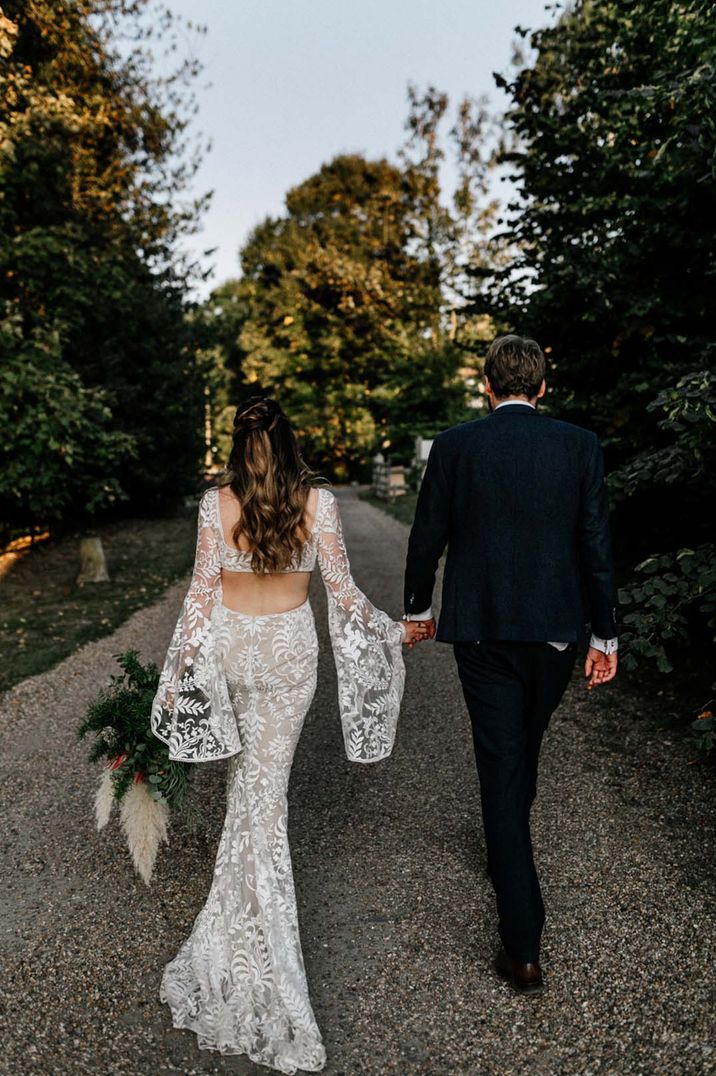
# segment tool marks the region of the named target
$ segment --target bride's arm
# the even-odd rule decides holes
[[[210,506],[211,491],[207,491],[200,500],[198,518],[196,547],[192,575],[182,611],[182,624],[185,643],[189,650],[196,648],[207,630],[215,602],[221,599],[222,588],[221,569],[218,540]]]
[[[329,628],[338,677],[339,704],[347,757],[354,761],[375,761],[390,754],[394,741],[405,676],[401,647],[406,634],[403,622],[392,620],[387,614],[374,606],[356,584],[351,573],[336,499],[330,491],[322,490],[316,525],[318,529],[317,550],[318,562],[327,593]]]
[[[394,621],[374,606],[356,584],[352,576],[336,499],[330,491],[322,490],[321,495],[324,500],[320,516],[317,549],[318,562],[330,602],[342,610],[354,624],[384,633],[386,637],[402,643],[405,633],[404,622]]]
[[[241,746],[222,667],[216,651],[211,622],[214,608],[222,599],[220,550],[211,505],[213,490],[208,490],[202,498],[199,507],[196,549],[192,576],[166,656],[152,708],[151,723],[153,733],[169,745],[170,758],[185,761],[205,761],[224,757],[236,753]]]

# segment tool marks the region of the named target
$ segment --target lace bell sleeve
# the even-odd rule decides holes
[[[154,734],[169,745],[169,759],[185,762],[211,761],[235,754],[242,748],[237,725],[229,694],[212,619],[213,611],[222,599],[221,565],[218,538],[211,510],[212,489],[202,496],[199,508],[196,552],[192,578],[165,658],[151,712],[151,727]]]
[[[403,626],[372,605],[353,580],[344,541],[336,499],[330,491],[322,490],[318,524],[317,558],[327,594],[329,632],[337,671],[339,704],[346,755],[351,762],[372,762],[387,757],[393,749],[405,678],[405,670],[402,652]]]

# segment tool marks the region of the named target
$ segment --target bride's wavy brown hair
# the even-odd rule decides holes
[[[311,536],[305,525],[305,512],[308,493],[317,476],[308,467],[302,457],[295,433],[287,417],[277,402],[267,397],[253,396],[244,401],[237,409],[233,425],[233,440],[225,478],[220,484],[230,486],[241,507],[241,516],[231,533],[237,547],[242,533],[250,544],[252,571],[259,573],[274,572],[287,569]]]

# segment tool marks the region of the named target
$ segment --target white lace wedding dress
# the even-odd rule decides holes
[[[250,571],[250,556],[227,544],[220,519],[218,488],[205,492],[200,505],[196,558],[192,580],[166,658],[152,712],[152,731],[169,745],[171,758],[194,763],[228,757],[227,810],[210,893],[185,942],[163,973],[159,997],[170,1005],[174,1026],[195,1031],[200,1048],[241,1055],[285,1073],[320,1070],[325,1065],[325,1052],[309,999],[301,949],[287,829],[287,785],[296,744],[315,689],[318,645],[310,601],[288,612],[257,617],[233,611],[222,604],[222,570]],[[372,605],[352,580],[334,494],[321,488],[312,536],[290,571],[309,571],[318,562],[327,593],[330,636],[338,675],[338,699],[347,758],[369,763],[388,756],[392,749],[403,688],[402,626]]]

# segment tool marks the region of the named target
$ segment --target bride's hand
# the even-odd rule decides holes
[[[408,648],[412,648],[417,642],[422,641],[430,637],[428,626],[428,622],[420,621],[412,621],[404,620],[402,623],[405,629],[405,636],[403,642]]]

